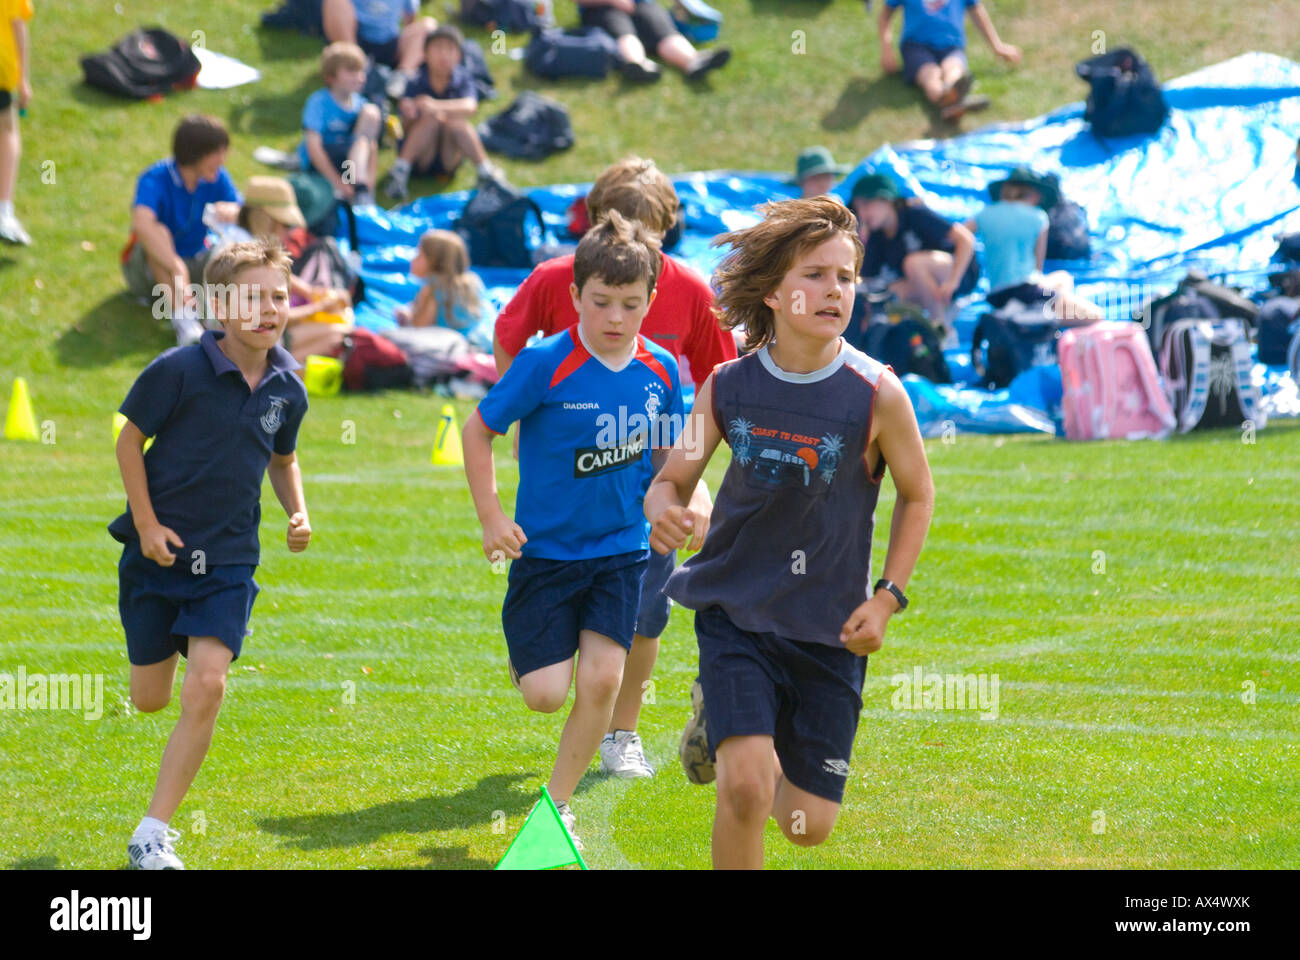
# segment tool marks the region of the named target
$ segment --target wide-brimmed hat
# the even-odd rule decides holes
[[[991,183],[988,188],[992,200],[996,202],[1000,200],[1003,187],[1008,184],[1024,185],[1037,190],[1040,196],[1039,206],[1045,210],[1049,210],[1059,202],[1060,191],[1056,181],[1052,178],[1040,175],[1027,167],[1015,168],[1007,178]]]
[[[288,227],[306,227],[306,221],[296,199],[293,187],[286,179],[268,176],[252,176],[248,182],[244,197],[244,205],[262,210],[278,222]]]
[[[891,177],[881,173],[868,173],[857,180],[853,186],[849,200],[850,204],[859,199],[866,200],[874,200],[878,199],[892,201],[898,200],[900,195],[897,185]]]
[[[804,149],[798,154],[794,182],[800,184],[809,177],[827,173],[831,173],[837,176],[842,176],[850,170],[849,166],[835,163],[831,151],[823,146],[813,146]]]

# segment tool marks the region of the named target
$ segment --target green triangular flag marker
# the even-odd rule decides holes
[[[495,869],[500,870],[533,870],[559,868],[577,863],[584,870],[588,869],[562,820],[545,786],[541,790],[541,798],[529,814],[520,830]]]

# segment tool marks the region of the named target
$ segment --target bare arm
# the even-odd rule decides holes
[[[949,278],[942,288],[950,298],[960,284],[973,258],[975,245],[973,233],[961,223],[954,223],[947,237],[954,247],[953,260],[953,269]]]
[[[900,67],[893,43],[891,22],[897,8],[883,4],[877,19],[877,27],[881,45],[881,61],[882,69],[887,73],[895,73],[899,71]]]
[[[351,199],[353,186],[345,182],[326,152],[319,132],[311,130],[304,130],[304,140],[308,155],[314,169],[324,177],[333,186],[335,190],[346,198]]]
[[[424,95],[415,102],[430,101],[423,105],[428,109],[432,109],[441,114],[444,120],[466,118],[474,115],[477,111],[478,103],[477,99],[471,97],[443,100]]]
[[[142,204],[138,204],[132,207],[131,220],[131,228],[151,259],[171,264],[174,273],[180,275],[187,273],[183,260],[177,255],[172,235],[169,229],[158,220],[154,209]]]
[[[515,559],[521,557],[520,547],[528,541],[521,527],[506,516],[499,501],[492,450],[493,436],[476,410],[467,420],[462,433],[462,447],[468,485],[483,532],[482,543],[485,555],[493,563],[505,556]]]
[[[913,572],[928,530],[934,507],[934,490],[925,450],[910,399],[896,376],[887,371],[881,377],[876,397],[875,423],[873,427],[880,456],[885,460],[897,492],[882,576],[904,590]],[[859,656],[876,652],[881,648],[888,619],[899,607],[892,593],[882,590],[874,593],[850,615],[841,633],[841,639],[851,651]]]
[[[722,437],[712,416],[712,373],[699,391],[691,414],[687,415],[685,427],[649,488],[644,501],[644,513],[652,525],[650,540],[652,548],[662,555],[703,538],[703,532],[696,538],[695,529],[700,519],[695,508],[701,505],[700,497],[701,478]]]
[[[1019,48],[1013,45],[1004,43],[1000,38],[983,4],[981,3],[970,8],[971,17],[991,48],[997,56],[1011,63],[1018,63],[1021,58],[1021,52]]]
[[[167,544],[182,548],[185,544],[174,531],[160,524],[154,511],[148,489],[147,476],[143,458],[143,448],[146,438],[134,423],[127,419],[120,433],[116,444],[115,451],[134,523],[139,539],[142,554],[162,566],[171,567],[176,559]]]
[[[415,327],[426,327],[432,325],[436,322],[436,300],[427,285],[421,288],[411,307],[409,325]]]
[[[1036,259],[1038,268],[1040,272],[1044,269],[1048,239],[1048,229],[1046,226],[1041,232],[1036,242]]]
[[[495,362],[499,377],[503,376],[513,362],[514,356],[506,351],[500,342],[498,337],[494,333],[493,342],[493,353]]]

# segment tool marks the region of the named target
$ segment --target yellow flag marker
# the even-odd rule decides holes
[[[431,459],[431,463],[436,466],[463,466],[464,463],[460,431],[457,425],[454,406],[446,403],[442,409]]]
[[[123,427],[128,421],[127,417],[119,412],[115,412],[113,416],[113,440],[115,445]],[[151,446],[153,442],[153,437],[147,438],[143,446],[143,451],[147,451]]]
[[[25,378],[17,378],[14,383],[10,402],[6,416],[4,434],[6,439],[15,440],[40,441]]]

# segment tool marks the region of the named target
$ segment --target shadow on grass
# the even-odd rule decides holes
[[[304,77],[296,89],[275,93],[266,93],[252,97],[247,105],[240,103],[233,105],[228,120],[230,129],[243,134],[281,137],[289,133],[301,131],[301,121],[304,104],[311,94],[322,87],[323,83],[318,74],[314,72]]]
[[[48,855],[17,860],[7,864],[6,870],[52,870],[59,869],[57,856]]]
[[[832,6],[833,0],[750,0],[753,16],[768,16],[777,15],[789,18],[816,18]],[[874,14],[867,14],[870,19],[874,22]]]
[[[135,356],[151,358],[175,344],[175,338],[167,322],[154,318],[150,308],[138,304],[123,290],[102,300],[61,333],[55,345],[59,363],[67,367],[86,368],[107,365],[124,357]]]
[[[308,35],[293,29],[270,29],[259,25],[255,30],[260,50],[260,60],[264,62],[286,60],[299,60],[309,63],[318,58],[325,45],[325,37]]]
[[[899,77],[891,75],[868,77],[857,75],[849,78],[836,103],[821,119],[822,128],[828,130],[849,130],[859,127],[872,110],[904,108],[913,103],[919,107],[923,99]]]
[[[435,795],[413,800],[394,801],[356,811],[265,819],[258,821],[260,829],[284,838],[289,843],[303,851],[371,844],[393,833],[417,834],[469,828],[490,824],[498,810],[508,817],[523,815],[531,809],[540,794],[517,789],[515,784],[539,776],[535,772],[499,774],[485,777],[472,787],[450,795]],[[444,865],[442,861],[455,854],[456,848],[430,848],[420,852],[434,859],[433,866]],[[579,783],[577,792],[584,792],[593,784]]]
[[[494,868],[495,862],[469,858],[468,847],[459,846],[445,848],[427,847],[417,851],[418,856],[429,858],[428,862],[419,866],[422,869],[466,869],[489,870]]]

